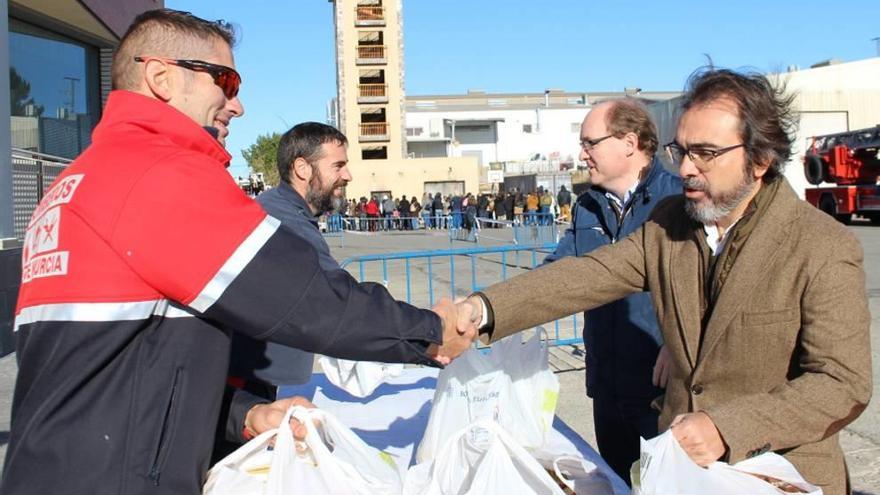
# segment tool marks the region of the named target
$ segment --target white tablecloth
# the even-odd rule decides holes
[[[410,466],[415,464],[415,452],[426,427],[431,408],[438,370],[431,368],[407,368],[401,376],[390,379],[367,398],[359,399],[332,385],[322,373],[315,373],[308,385],[280,387],[279,398],[300,395],[309,398],[319,407],[329,412],[338,418],[370,445],[397,457],[399,466]],[[579,456],[597,465],[612,483],[615,495],[629,495],[630,491],[624,482],[613,472],[592,447],[557,417],[554,421],[554,429],[547,443],[551,451]]]

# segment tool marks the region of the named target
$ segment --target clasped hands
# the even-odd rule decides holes
[[[465,299],[459,299],[454,302],[448,298],[441,299],[432,309],[441,319],[443,323],[443,341],[441,345],[434,344],[429,347],[428,354],[439,363],[445,366],[465,351],[469,349],[478,336],[478,329],[482,316],[482,305],[475,295]]]

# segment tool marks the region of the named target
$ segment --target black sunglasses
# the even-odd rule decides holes
[[[239,73],[235,70],[226,66],[214,64],[199,60],[188,60],[172,59],[160,57],[144,56],[135,56],[134,61],[144,63],[152,59],[159,60],[169,64],[184,68],[192,71],[205,72],[211,75],[216,85],[221,88],[227,99],[232,99],[237,95],[242,81]]]

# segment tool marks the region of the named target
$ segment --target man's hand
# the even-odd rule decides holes
[[[652,382],[655,387],[666,388],[669,376],[671,364],[671,357],[667,346],[663,345],[660,349],[653,370]]]
[[[249,410],[245,419],[244,427],[255,436],[267,431],[278,427],[287,411],[291,407],[297,405],[315,409],[315,405],[303,397],[295,396],[294,397],[283,399],[270,403],[256,405]],[[306,433],[306,427],[293,418],[289,424],[296,440],[304,440]]]
[[[670,426],[674,436],[688,456],[698,465],[705,467],[716,461],[723,456],[726,449],[722,437],[709,416],[703,412],[677,415]]]
[[[482,317],[482,302],[479,297],[473,295],[466,298],[460,298],[455,301],[459,311],[460,325],[472,324],[478,331]]]
[[[427,353],[442,365],[447,365],[471,346],[477,335],[476,325],[470,321],[471,315],[461,312],[460,307],[447,298],[443,298],[431,309],[438,314],[443,322],[443,341],[442,345],[431,344]]]

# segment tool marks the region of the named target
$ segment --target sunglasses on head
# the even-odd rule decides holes
[[[232,99],[237,95],[241,84],[241,75],[235,70],[226,66],[214,64],[199,60],[185,60],[146,56],[136,56],[133,61],[144,63],[150,60],[159,60],[172,65],[194,71],[207,73],[211,75],[215,84],[222,89],[227,99]]]

